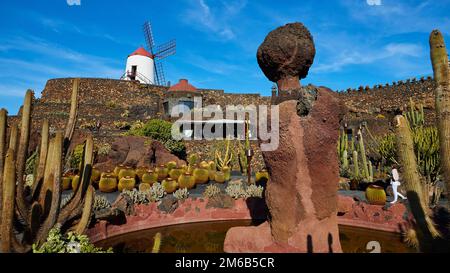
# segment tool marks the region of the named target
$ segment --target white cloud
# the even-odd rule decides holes
[[[197,0],[191,4],[190,7],[187,9],[183,18],[184,23],[191,25],[196,28],[198,28],[202,31],[207,32],[213,36],[216,36],[221,39],[228,40],[233,40],[236,36],[235,31],[233,30],[231,22],[237,20],[236,17],[247,4],[246,0],[225,1],[215,2],[216,6],[211,6],[204,0]]]
[[[67,0],[67,4],[70,6],[75,6],[73,5],[80,6],[81,4],[81,0]]]
[[[371,6],[378,6],[382,5],[382,1],[380,0],[366,0],[367,4]]]
[[[330,61],[321,63],[312,67],[312,73],[323,73],[340,71],[346,67],[352,65],[367,65],[379,62],[386,61],[391,64],[395,64],[398,60],[406,58],[416,58],[425,57],[425,50],[421,45],[405,43],[391,43],[379,48],[373,47],[352,46],[354,47],[343,51],[339,54],[335,55]],[[404,67],[409,73],[414,73],[405,67]]]

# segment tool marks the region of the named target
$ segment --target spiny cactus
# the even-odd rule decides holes
[[[239,140],[237,140],[238,146],[238,155],[240,170],[242,174],[247,174],[248,168],[248,163],[249,165],[248,158],[246,152],[247,151],[251,148],[250,143],[250,130],[249,125],[250,123],[248,119],[245,122],[245,142],[243,146]]]
[[[409,110],[405,112],[405,115],[409,122],[411,128],[414,128],[425,125],[425,121],[424,108],[422,104],[419,105],[418,109],[411,97],[410,100]]]
[[[450,134],[450,77],[448,54],[443,36],[439,30],[434,30],[430,36],[430,52],[434,75],[434,79],[437,86],[435,90],[436,106],[436,112],[438,123],[440,142],[441,165],[447,187],[447,191],[450,192],[450,138],[448,137]],[[450,200],[448,200],[447,207],[450,208]]]
[[[221,193],[221,189],[218,186],[214,185],[208,185],[203,193],[203,196],[206,198],[211,198],[220,194]]]
[[[353,175],[356,179],[357,178],[360,176],[359,169],[358,153],[359,152],[355,151],[353,153],[353,168],[354,166]]]
[[[6,154],[6,139],[7,117],[7,111],[4,109],[0,109],[0,215],[2,211],[3,195],[3,174],[4,162]],[[2,220],[0,218],[0,225]]]
[[[368,166],[367,162],[366,153],[362,132],[360,129],[358,132],[358,137],[359,149],[361,153],[362,163],[362,170],[361,175],[366,178],[370,177],[369,176]]]
[[[215,152],[215,162],[217,167],[219,171],[222,171],[224,167],[228,167],[231,168],[231,163],[233,159],[233,154],[230,149],[231,138],[227,138],[225,141],[225,151],[221,151],[217,150]]]
[[[81,233],[87,228],[91,214],[94,192],[90,184],[90,176],[93,160],[92,148],[93,144],[92,136],[87,138],[80,178],[82,182],[67,205],[60,209],[61,197],[61,188],[63,156],[63,136],[62,132],[56,132],[56,136],[48,141],[48,123],[44,121],[39,156],[39,163],[37,168],[33,187],[28,196],[25,196],[24,186],[25,182],[23,177],[28,149],[30,130],[33,94],[31,90],[27,90],[21,113],[20,136],[16,124],[11,126],[8,154],[2,170],[3,177],[1,185],[4,197],[9,196],[2,200],[2,220],[0,230],[2,238],[0,242],[0,248],[2,252],[30,252],[32,244],[41,245],[46,239],[51,228],[58,223],[64,227],[64,231],[71,229]],[[23,229],[22,236],[17,237],[18,231]],[[0,132],[4,130],[2,121],[0,127]],[[81,220],[77,222],[73,221],[78,219],[81,215]],[[70,138],[66,139],[70,144]],[[7,143],[3,139],[1,143]],[[19,212],[14,215],[14,211]]]
[[[419,230],[418,236],[421,243],[420,248],[424,251],[428,252],[432,251],[432,241],[439,236],[439,234],[428,214],[428,204],[425,204],[423,188],[421,184],[421,178],[418,169],[414,148],[413,140],[410,129],[404,116],[397,116],[394,121],[395,125],[396,143],[399,161],[403,168],[403,178],[407,192],[407,196],[410,204],[411,210],[416,220]]]

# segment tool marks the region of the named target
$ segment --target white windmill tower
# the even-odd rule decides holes
[[[152,84],[165,86],[166,84],[162,63],[163,59],[176,53],[176,41],[173,39],[166,43],[156,47],[155,46],[151,24],[146,21],[143,27],[144,35],[147,45],[147,49],[141,47],[128,56],[125,72],[121,79],[128,80],[136,80],[144,84]]]

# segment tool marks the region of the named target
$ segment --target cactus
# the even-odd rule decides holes
[[[353,162],[354,170],[353,175],[356,179],[357,178],[360,176],[359,171],[358,153],[357,151],[356,151],[354,151],[353,154]]]
[[[221,151],[217,150],[215,152],[215,162],[218,170],[223,171],[223,168],[228,167],[231,169],[231,165],[233,158],[233,154],[230,150],[230,145],[231,141],[230,137],[225,140],[225,151]]]
[[[146,183],[151,185],[157,182],[158,182],[158,174],[151,170],[149,171],[148,171],[142,176],[142,180],[141,183]]]
[[[48,140],[48,122],[44,120],[42,127],[42,133],[39,157],[39,163],[33,183],[33,188],[29,193],[24,191],[24,183],[23,176],[29,143],[30,129],[30,121],[33,96],[32,91],[28,90],[25,99],[21,112],[20,139],[18,137],[19,133],[16,124],[11,126],[9,146],[9,156],[2,169],[4,180],[1,184],[3,196],[8,196],[7,200],[3,200],[1,231],[2,235],[0,246],[2,252],[27,252],[31,250],[31,245],[35,244],[39,246],[45,241],[51,229],[57,224],[64,226],[64,231],[72,227],[75,218],[82,217],[74,229],[79,231],[84,230],[90,217],[89,204],[92,204],[91,197],[86,195],[94,192],[87,187],[89,186],[93,160],[93,142],[92,137],[88,137],[85,145],[83,162],[80,177],[80,184],[74,195],[69,199],[64,207],[60,210],[62,181],[62,167],[64,155],[63,144],[63,133],[57,132],[55,138]],[[16,236],[19,230],[23,230],[22,240],[18,240]],[[66,138],[66,143],[70,144],[70,138]],[[18,185],[12,191],[11,185]],[[17,214],[9,213],[16,210]],[[0,124],[0,131],[4,125]],[[6,143],[1,139],[0,142]]]
[[[379,205],[383,206],[385,205],[387,200],[386,193],[383,188],[375,185],[369,185],[371,186],[367,187],[365,195],[368,202],[373,205]]]
[[[0,229],[0,234],[1,238],[0,245],[0,252],[5,253],[10,252],[12,247],[13,231],[13,224],[15,192],[16,183],[15,178],[15,168],[14,151],[13,149],[9,149],[6,155],[4,166],[3,183],[3,193],[2,216],[1,214],[2,221]]]
[[[407,191],[407,196],[410,204],[411,210],[416,220],[419,229],[418,236],[421,243],[420,247],[424,251],[428,252],[432,250],[432,242],[439,234],[434,225],[428,213],[428,204],[425,204],[424,199],[424,194],[415,154],[414,151],[414,143],[408,123],[404,116],[397,116],[395,119],[396,144],[399,161],[403,168],[403,177]]]
[[[78,91],[80,83],[80,79],[76,78],[73,82],[73,87],[71,97],[71,104],[69,118],[68,122],[66,126],[64,137],[64,153],[66,153],[73,135],[76,123],[77,118],[78,100]]]
[[[208,182],[209,180],[209,170],[198,168],[197,168],[193,171],[193,175],[195,178],[196,184],[204,184]]]
[[[161,244],[162,240],[162,236],[160,232],[158,232],[154,237],[154,244],[152,249],[152,253],[159,253],[160,251]]]
[[[23,177],[25,169],[25,165],[27,157],[29,140],[30,136],[30,130],[31,116],[33,96],[33,91],[27,90],[25,97],[24,104],[22,108],[21,119],[20,133],[20,137],[19,146],[16,155],[17,163],[16,169],[17,193],[17,204],[19,213],[24,217],[27,215],[25,202],[24,195],[24,184]]]
[[[358,137],[359,149],[361,153],[362,163],[362,171],[361,173],[362,177],[367,178],[368,178],[369,174],[365,148],[364,143],[362,132],[360,129],[358,132]]]
[[[424,125],[425,124],[425,120],[424,109],[423,104],[419,105],[419,109],[417,109],[417,107],[411,97],[410,100],[409,110],[405,112],[405,116],[408,120],[411,128],[416,128]]]
[[[102,192],[108,193],[115,192],[117,189],[117,178],[115,175],[109,174],[104,174],[100,180],[99,183],[99,190]]]
[[[162,181],[163,180],[169,176],[169,170],[165,165],[161,165],[155,169],[155,173],[157,173],[158,177],[158,181]]]
[[[5,109],[1,109],[0,112],[0,214],[1,216],[3,201],[3,185],[2,187],[3,181],[3,173],[4,163],[6,152],[6,139],[7,117],[7,112]],[[0,216],[0,226],[2,221]]]
[[[173,180],[178,180],[179,176],[183,173],[183,170],[181,169],[173,169],[169,171],[169,174],[170,178],[175,179]]]
[[[447,187],[447,192],[450,192],[450,138],[448,137],[450,134],[450,93],[449,62],[444,38],[439,30],[434,30],[430,36],[430,52],[434,75],[434,79],[437,86],[435,90],[436,106],[436,112],[438,123],[440,142],[441,165]],[[450,208],[450,198],[448,198],[447,207]]]
[[[191,154],[190,154],[188,158],[188,163],[190,167],[191,165],[191,167],[196,165],[198,161],[198,155],[195,153]]]
[[[214,185],[208,185],[202,195],[206,198],[211,198],[216,196],[220,194],[221,193],[221,189],[218,186]]]
[[[136,177],[136,173],[132,168],[128,167],[127,168],[121,169],[118,175],[118,179],[120,180],[125,177],[135,178]]]
[[[130,191],[134,189],[136,184],[136,181],[134,177],[126,176],[127,177],[122,177],[119,181],[118,186],[118,190],[121,192],[125,190],[129,190]]]
[[[163,180],[161,184],[164,189],[166,193],[170,194],[175,192],[178,188],[178,184],[176,180],[173,180],[172,178],[168,178],[164,180]]]
[[[342,168],[343,166],[344,170],[347,170],[349,166],[348,158],[348,154],[347,150],[345,150],[342,156]]]
[[[214,180],[217,184],[218,183],[222,184],[225,183],[226,180],[225,173],[221,171],[218,171],[215,173]]]
[[[181,174],[178,180],[179,188],[186,188],[189,190],[195,187],[196,183],[196,180],[194,176],[193,177],[190,173]]]

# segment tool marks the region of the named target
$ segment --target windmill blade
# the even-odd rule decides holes
[[[164,72],[162,63],[160,61],[156,61],[156,59],[154,63],[155,71],[155,79],[156,85],[165,86],[166,84]]]
[[[155,57],[161,60],[176,53],[176,41],[177,40],[173,39],[168,42],[157,47],[155,55]]]
[[[151,53],[153,54],[155,44],[154,42],[154,38],[151,25],[150,22],[146,21],[143,26],[143,30],[145,39],[147,44],[147,46]]]

